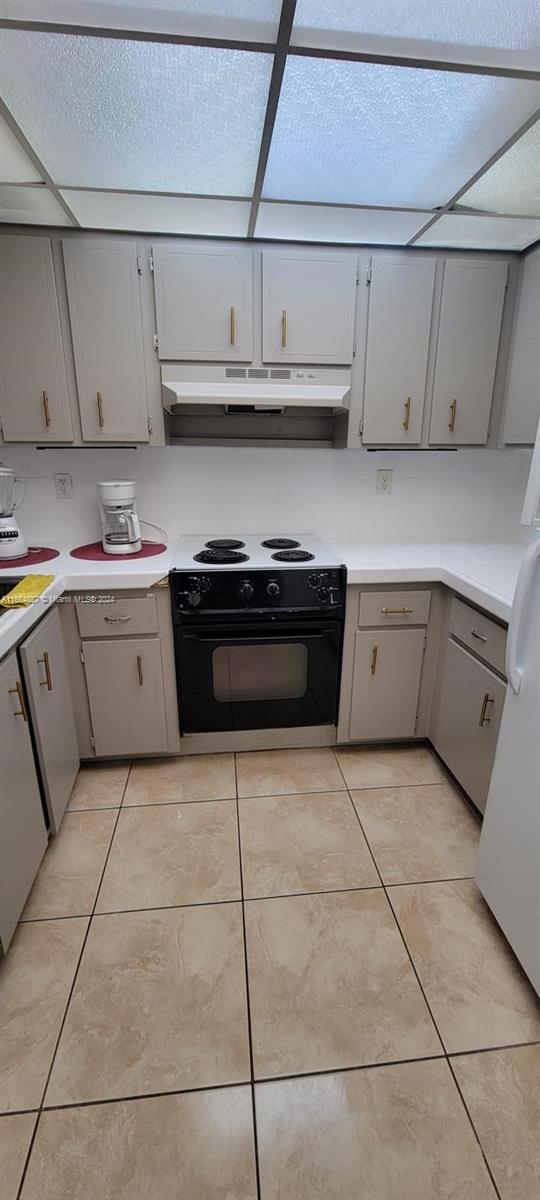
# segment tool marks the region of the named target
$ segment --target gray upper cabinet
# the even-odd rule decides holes
[[[27,712],[16,654],[14,650],[0,665],[0,939],[4,952],[6,952],[47,845],[47,836],[33,756]]]
[[[79,767],[79,757],[74,715],[58,608],[53,608],[27,638],[20,648],[21,661],[42,778],[52,832],[58,831]]]
[[[440,445],[463,444],[483,444],[487,441],[508,267],[505,261],[469,259],[448,259],[445,264],[437,343],[433,396],[429,438],[430,443]]]
[[[534,444],[540,413],[540,248],[525,257],[515,324],[507,383],[506,409],[503,430],[503,442],[509,444]]]
[[[0,236],[0,403],[4,441],[57,442],[74,440],[50,239],[40,237]]]
[[[143,349],[143,332],[139,291],[137,248],[134,242],[86,239],[64,239],[63,248],[83,439],[92,442],[128,441],[147,442],[149,438],[147,401]]]
[[[374,257],[372,262],[367,333],[363,426],[363,443],[368,444],[384,444],[416,445],[421,441],[435,276],[435,259],[403,255],[389,256]]]
[[[153,251],[158,349],[160,360],[231,361],[252,361],[252,279],[253,265],[251,248],[238,246],[224,247],[192,245],[181,242],[164,243],[155,246]]]
[[[356,255],[336,252],[306,252],[289,249],[281,251],[264,251],[262,255],[263,287],[263,360],[272,363],[286,362],[324,364],[351,364],[353,359],[357,264]]]

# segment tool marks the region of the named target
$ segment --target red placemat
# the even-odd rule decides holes
[[[27,553],[23,556],[5,560],[0,558],[0,569],[4,569],[8,570],[13,567],[28,566],[48,561],[57,557],[60,552],[56,549],[45,547],[30,547]]]
[[[139,552],[118,555],[106,553],[103,549],[101,542],[96,542],[77,547],[70,552],[70,556],[79,559],[95,561],[106,561],[118,564],[124,561],[144,558],[153,556],[164,552],[167,548],[165,544],[143,541],[142,548]]]

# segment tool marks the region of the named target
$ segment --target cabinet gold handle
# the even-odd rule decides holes
[[[235,346],[235,307],[231,305],[230,310],[230,342],[231,346]]]
[[[386,615],[391,614],[409,614],[413,613],[414,609],[407,607],[400,607],[394,608],[385,606],[381,608],[381,613]]]
[[[372,652],[371,667],[370,667],[372,675],[375,675],[376,669],[377,660],[378,652],[378,647],[376,644],[373,648]]]
[[[486,692],[484,696],[479,720],[479,726],[482,727],[487,723],[490,723],[491,718],[486,715],[488,705],[494,703],[494,698],[489,697],[489,692]]]
[[[43,663],[46,677],[44,681],[40,681],[40,686],[46,686],[48,691],[52,691],[52,684],[49,659],[48,653],[44,650],[43,657],[37,660],[38,663]]]
[[[142,688],[144,681],[142,663],[142,656],[137,654],[137,667],[139,684]]]
[[[101,429],[104,425],[103,408],[103,402],[102,397],[99,391],[96,393],[98,416],[98,423]]]
[[[281,348],[285,349],[287,344],[287,310],[283,308],[281,319]]]
[[[410,421],[411,399],[410,395],[406,400],[404,405],[405,411],[405,418],[403,422],[403,429],[408,432],[409,428]]]
[[[8,688],[9,694],[16,694],[20,705],[20,709],[13,712],[14,717],[22,716],[25,722],[28,721],[25,702],[21,684],[19,680],[17,680],[14,688]]]
[[[473,628],[471,628],[471,635],[476,639],[485,644],[488,640],[488,638],[480,634]]]
[[[49,406],[48,396],[46,391],[42,391],[42,399],[44,411],[45,421],[46,427],[49,428],[51,424],[51,420]]]
[[[448,424],[448,427],[451,432],[454,432],[455,426],[457,404],[457,400],[454,398],[450,405],[450,420]]]

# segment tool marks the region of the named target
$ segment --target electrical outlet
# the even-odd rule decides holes
[[[70,499],[73,495],[73,484],[71,474],[67,473],[55,473],[54,477],[56,492],[58,499]]]
[[[376,477],[376,494],[388,494],[392,492],[393,488],[393,469],[378,469]]]

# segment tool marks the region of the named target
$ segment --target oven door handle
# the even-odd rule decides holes
[[[301,641],[316,640],[327,637],[335,637],[338,630],[335,626],[314,631],[300,630],[296,632],[289,631],[280,633],[278,627],[273,635],[252,635],[247,632],[244,636],[236,637],[228,636],[224,630],[213,636],[206,636],[192,633],[180,635],[184,643],[239,645],[243,645],[247,643],[256,644],[268,644],[276,642]]]

